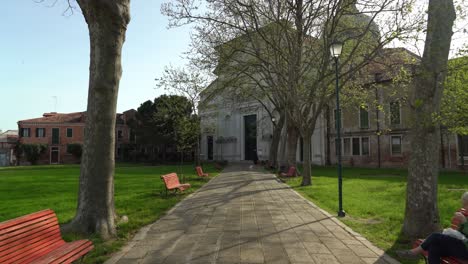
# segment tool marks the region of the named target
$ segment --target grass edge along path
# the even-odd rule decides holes
[[[345,218],[337,218],[342,222],[393,257],[396,257],[394,252],[398,249],[406,249],[412,246],[410,241],[400,234],[404,216],[406,193],[406,179],[407,171],[400,169],[345,168],[343,168],[343,207],[347,215]],[[291,187],[304,197],[336,217],[338,205],[337,175],[335,167],[312,167],[312,186],[300,186],[302,177],[288,178],[281,178]],[[454,212],[460,208],[460,198],[463,192],[468,190],[468,175],[461,172],[441,172],[439,180],[438,203],[442,227],[450,226],[450,220]],[[425,263],[421,261],[406,261],[397,259],[403,263]]]
[[[203,168],[205,172],[209,173],[209,179],[198,178],[193,164],[180,166],[175,165],[161,166],[145,166],[134,164],[117,164],[115,172],[115,204],[116,212],[119,217],[124,215],[128,216],[129,222],[117,224],[117,238],[109,241],[104,241],[95,235],[88,237],[79,236],[74,234],[62,234],[63,238],[68,241],[86,238],[92,240],[95,248],[85,257],[84,263],[102,263],[110,257],[112,253],[118,251],[143,227],[156,221],[182,200],[199,189],[219,173],[212,164],[204,164]],[[0,168],[0,222],[12,219],[17,217],[49,208],[56,212],[60,225],[69,222],[74,216],[77,203],[79,165],[57,165],[55,166],[42,166],[10,167]],[[165,196],[165,188],[160,176],[172,172],[176,172],[182,182],[190,183],[192,187],[181,194]]]

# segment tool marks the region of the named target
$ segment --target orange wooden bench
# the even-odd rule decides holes
[[[468,264],[468,260],[463,260],[452,257],[443,257],[441,261],[442,264]],[[452,218],[451,227],[452,228],[456,230],[459,228],[459,222]],[[422,244],[424,240],[422,239],[418,239],[413,245],[415,248]],[[468,217],[468,211],[463,208],[462,208],[457,212],[461,212],[465,217]],[[428,252],[426,251],[425,250],[423,254],[426,262],[427,263]]]
[[[171,174],[162,175],[161,177],[163,180],[165,184],[166,190],[166,197],[167,195],[168,190],[171,191],[177,192],[178,190],[182,192],[183,191],[191,187],[191,185],[187,183],[188,184],[181,184],[176,173],[169,173]]]
[[[285,177],[295,177],[296,175],[296,168],[293,166],[289,167],[289,168],[287,173],[281,173],[280,176]]]
[[[208,173],[204,173],[201,166],[197,166],[196,168],[197,174],[199,177],[206,177],[210,175]]]
[[[62,239],[56,215],[52,210],[48,209],[34,213],[0,223],[0,263],[4,264],[17,263],[33,263],[37,264],[42,263],[70,263],[84,257],[93,247],[92,242],[88,240],[80,240],[67,243]]]

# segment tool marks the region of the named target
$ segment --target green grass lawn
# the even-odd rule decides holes
[[[379,169],[343,168],[343,207],[347,215],[342,221],[357,232],[362,234],[372,242],[392,255],[396,249],[410,247],[409,241],[400,235],[404,214],[407,170],[393,169]],[[300,187],[301,178],[286,179],[286,182],[301,194],[335,216],[338,209],[337,171],[335,167],[312,167],[312,186]],[[439,179],[438,204],[440,212],[441,221],[444,227],[449,226],[453,213],[461,207],[460,200],[462,193],[468,190],[468,175],[460,172],[441,172]],[[407,264],[416,262],[403,262]]]
[[[130,164],[119,164],[116,169],[115,178],[115,205],[118,216],[127,215],[130,222],[118,226],[118,239],[110,242],[104,242],[96,237],[91,237],[96,248],[85,258],[85,263],[101,263],[108,258],[110,253],[116,251],[141,227],[153,222],[187,195],[195,191],[208,181],[205,179],[201,179],[197,176],[193,165],[175,166],[137,166]],[[61,224],[68,222],[74,217],[77,203],[79,165],[58,165],[56,166],[40,166],[0,168],[0,222],[48,208],[55,211]],[[160,176],[172,172],[177,172],[181,181],[185,178],[185,182],[189,182],[193,186],[185,194],[169,195],[165,197],[164,192],[165,188]],[[204,164],[204,171],[210,173],[210,178],[218,173],[211,164]],[[79,238],[72,235],[66,235],[64,239],[69,240]]]

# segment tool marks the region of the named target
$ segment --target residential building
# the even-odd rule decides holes
[[[47,151],[41,155],[38,163],[43,164],[79,163],[79,159],[69,152],[69,144],[78,144],[82,145],[84,141],[85,133],[86,112],[66,113],[60,113],[52,112],[50,113],[44,113],[42,117],[18,121],[19,137],[19,144],[42,144],[47,145]],[[116,159],[120,159],[122,154],[121,150],[124,145],[130,143],[131,132],[128,123],[130,119],[134,118],[135,110],[131,109],[121,114],[117,114],[115,134],[116,142],[115,150]],[[20,162],[26,162],[23,158]]]
[[[14,150],[16,145],[17,145],[18,139],[18,131],[14,130],[8,130],[4,132],[0,132],[0,167],[5,166],[11,166],[16,164],[16,158]]]
[[[409,82],[400,82],[394,79],[400,77],[402,68],[407,73],[412,73],[421,58],[405,49],[397,48],[395,49],[384,49],[378,61],[372,63],[365,69],[370,77],[366,86],[369,97],[362,102],[343,106],[341,125],[341,145],[342,161],[345,166],[372,167],[398,167],[403,168],[408,166],[409,159],[411,152],[410,140],[408,135],[411,121],[409,117],[410,111],[407,101],[409,90]],[[449,132],[443,128],[440,139],[441,145],[440,156],[441,168],[456,169],[462,165],[462,156],[468,161],[468,137],[462,137]],[[328,118],[331,122],[327,125],[327,140],[330,151],[330,163],[337,164],[336,147],[336,112],[335,101],[329,104]],[[460,153],[463,145],[465,154]]]

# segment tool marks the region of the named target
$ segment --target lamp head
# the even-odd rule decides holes
[[[330,52],[332,56],[332,57],[337,58],[341,55],[343,46],[343,43],[341,42],[333,42],[330,47]]]
[[[272,117],[271,120],[274,124],[276,122],[276,118],[274,117]]]

